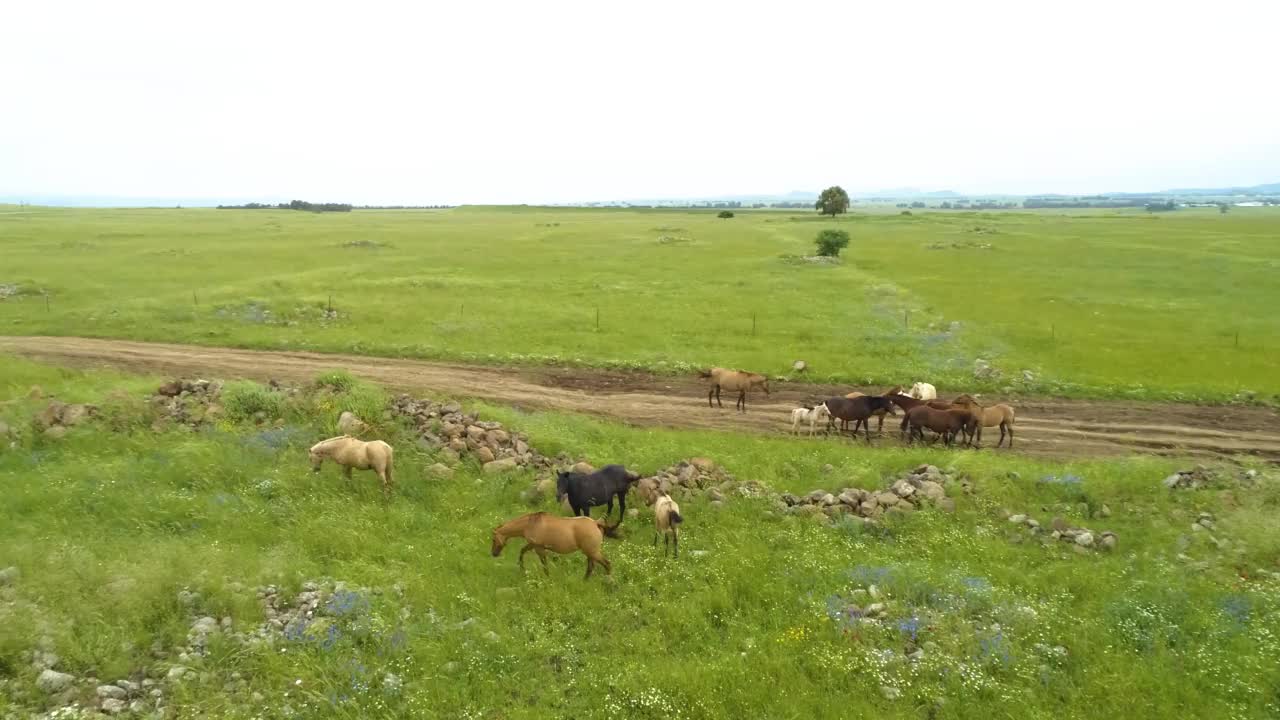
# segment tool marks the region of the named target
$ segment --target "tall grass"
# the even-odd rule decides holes
[[[700,498],[681,501],[686,520],[679,561],[654,548],[647,510],[623,524],[625,539],[607,544],[614,577],[583,582],[579,555],[553,561],[550,576],[516,570],[515,546],[497,560],[489,555],[490,531],[500,521],[528,510],[520,498],[530,475],[490,476],[466,462],[450,480],[429,479],[424,469],[436,460],[393,421],[382,430],[397,447],[399,493],[387,504],[367,472],[348,486],[335,469],[313,475],[304,459],[307,444],[327,433],[335,408],[372,389],[357,383],[288,399],[282,430],[239,421],[196,433],[90,426],[48,445],[27,438],[0,453],[0,564],[20,567],[21,577],[0,594],[0,709],[37,712],[47,702],[23,653],[49,640],[67,672],[102,680],[164,674],[178,659],[152,653],[185,645],[192,614],[231,617],[238,631],[264,622],[253,588],[275,583],[292,595],[309,579],[332,578],[350,586],[331,616],[279,637],[275,647],[244,647],[216,636],[192,679],[166,686],[170,704],[212,717],[647,717],[660,718],[787,717],[1215,717],[1260,718],[1275,714],[1280,590],[1276,570],[1280,487],[1266,475],[1257,487],[1171,493],[1159,484],[1175,462],[1149,458],[1057,464],[988,452],[884,451],[838,442],[740,437],[729,433],[637,429],[577,416],[481,408],[484,413],[528,432],[537,447],[651,471],[691,455],[711,455],[738,476],[798,492],[849,485],[877,488],[898,471],[925,460],[970,476],[975,493],[954,492],[956,513],[920,512],[871,529],[782,516],[765,500],[735,499],[719,510]],[[40,404],[23,398],[32,380],[73,396],[121,382],[120,376],[62,372],[5,360],[0,416],[15,425]],[[1002,518],[1001,508],[1115,530],[1121,541],[1116,553],[1079,555],[1058,544],[1042,547]],[[889,612],[882,623],[858,619],[847,608],[868,605],[873,584]],[[1223,550],[1189,527],[1201,511],[1214,512]],[[190,609],[178,599],[183,590],[199,595]],[[1106,504],[1112,517],[1086,520]]]

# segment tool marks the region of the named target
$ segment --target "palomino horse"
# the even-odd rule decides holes
[[[527,541],[519,556],[518,565],[523,569],[523,557],[530,549],[538,553],[545,574],[549,574],[546,555],[547,549],[563,555],[579,550],[588,558],[585,579],[590,578],[595,564],[603,565],[607,574],[611,574],[611,563],[601,553],[603,538],[608,528],[603,522],[580,516],[566,518],[542,512],[535,512],[518,517],[494,529],[491,551],[494,557],[500,556],[509,538],[522,537]]]
[[[384,496],[389,497],[393,481],[393,448],[383,441],[362,441],[347,435],[344,435],[321,441],[310,448],[309,455],[313,471],[319,472],[324,459],[331,460],[343,467],[347,481],[351,480],[353,469],[367,470],[372,469],[381,480]]]
[[[735,391],[740,394],[734,408],[746,412],[746,397],[749,390],[753,390],[758,387],[762,389],[767,396],[769,393],[768,380],[766,376],[750,372],[720,368],[712,368],[709,370],[700,372],[700,377],[710,380],[711,385],[708,395],[708,406],[712,407],[711,401],[713,396],[717,405],[722,408],[720,397],[721,390]]]
[[[662,535],[664,539],[664,556],[671,546],[674,546],[674,557],[678,558],[679,525],[683,523],[678,504],[666,493],[661,493],[654,504],[655,527],[656,531],[653,543],[656,548],[658,534]]]
[[[1002,446],[1007,432],[1011,448],[1013,444],[1015,413],[1013,407],[1006,404],[998,404],[991,406],[982,406],[978,404],[975,398],[965,393],[954,400],[956,406],[965,407],[975,414],[979,419],[976,430],[976,438],[971,437],[970,442],[976,448],[980,446],[983,427],[1000,426],[1001,436],[997,446]]]

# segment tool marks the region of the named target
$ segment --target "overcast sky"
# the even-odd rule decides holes
[[[1280,1],[1222,0],[1209,4],[1138,0],[883,2],[467,2],[83,2],[39,1],[7,3],[0,18],[0,193],[235,198],[292,198],[363,203],[532,203],[815,190],[835,182],[854,192],[909,185],[974,193],[1131,191],[1280,181]]]

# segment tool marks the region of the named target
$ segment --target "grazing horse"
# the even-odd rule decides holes
[[[378,440],[365,442],[347,435],[343,435],[321,441],[310,448],[309,457],[314,472],[319,472],[324,459],[332,460],[343,467],[347,481],[351,480],[353,469],[367,470],[372,469],[381,480],[384,496],[389,497],[393,482],[393,448],[385,442]]]
[[[854,432],[855,437],[859,423],[865,430],[866,443],[870,444],[869,424],[868,419],[879,410],[886,410],[892,406],[888,398],[881,396],[864,396],[851,399],[844,397],[837,397],[826,400],[825,404],[832,417],[841,420],[841,427],[842,431],[847,428],[849,421],[855,421]]]
[[[964,432],[968,428],[973,427],[976,432],[977,418],[969,409],[956,407],[942,410],[922,404],[906,412],[906,421],[909,427],[908,434],[913,441],[917,437],[924,442],[923,428],[928,428],[941,435],[945,445],[950,446],[956,434]]]
[[[521,536],[527,541],[519,556],[518,565],[523,569],[523,557],[530,549],[538,553],[545,574],[549,574],[546,555],[547,549],[563,555],[579,550],[588,558],[585,579],[590,578],[595,564],[603,565],[607,574],[611,574],[611,565],[601,552],[603,537],[609,529],[602,522],[586,517],[565,518],[542,512],[537,512],[520,516],[494,529],[491,549],[492,555],[497,558],[502,552],[508,539]]]
[[[737,391],[739,396],[734,408],[746,412],[746,398],[748,391],[758,388],[762,389],[766,395],[770,393],[766,376],[750,372],[720,368],[712,368],[701,372],[699,377],[710,380],[710,387],[708,395],[708,406],[712,407],[711,403],[713,395],[717,406],[724,407],[720,401],[721,390]]]
[[[656,530],[653,543],[655,547],[660,533],[664,539],[664,557],[668,550],[674,549],[674,557],[678,558],[678,548],[679,526],[683,521],[678,505],[667,493],[661,493],[654,505],[655,523]]]
[[[896,404],[908,413],[916,407],[926,406],[938,410],[945,410],[953,408],[953,404],[938,400],[923,400],[901,393],[901,386],[897,386],[886,393],[884,397]],[[901,437],[905,442],[908,438],[909,421],[905,416],[900,425]]]
[[[990,406],[981,406],[971,395],[965,394],[954,399],[955,406],[967,408],[979,418],[976,429],[976,441],[971,434],[970,441],[975,448],[980,447],[983,427],[999,426],[1001,434],[997,447],[1002,446],[1007,431],[1010,449],[1013,445],[1015,412],[1012,406],[1005,404],[998,404]]]
[[[626,470],[624,466],[612,463],[590,474],[568,471],[559,472],[557,478],[557,500],[567,496],[574,515],[590,516],[590,509],[595,506],[607,504],[605,520],[612,511],[614,497],[618,499],[620,508],[618,521],[619,525],[625,516],[625,502],[626,494],[632,484],[639,480],[639,475]]]

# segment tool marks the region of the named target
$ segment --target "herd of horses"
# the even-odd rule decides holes
[[[862,428],[866,442],[870,443],[869,419],[878,418],[877,434],[883,434],[884,416],[904,412],[900,427],[902,437],[906,442],[924,441],[926,429],[949,446],[960,436],[965,444],[977,448],[981,446],[983,427],[1000,427],[999,448],[1008,437],[1009,447],[1013,447],[1015,412],[1010,405],[1001,403],[984,406],[971,394],[962,394],[949,402],[938,399],[934,385],[917,381],[907,393],[899,384],[880,395],[868,395],[861,392],[851,392],[844,396],[830,398],[819,404],[803,406],[792,411],[792,431],[797,434],[802,423],[807,423],[812,436],[819,421],[825,419],[828,432],[839,420],[841,432],[848,431],[851,422],[854,438]],[[709,382],[708,407],[720,406],[721,391],[738,393],[735,409],[745,413],[748,393],[758,389],[769,395],[768,377],[760,374],[722,368],[712,368],[699,374]]]
[[[496,527],[492,534],[491,555],[499,557],[509,539],[522,538],[526,541],[517,562],[523,570],[525,553],[535,551],[547,573],[547,553],[581,552],[587,557],[586,578],[590,578],[597,564],[611,575],[611,563],[602,553],[603,537],[614,536],[626,513],[626,494],[641,476],[615,463],[590,473],[563,470],[557,474],[556,497],[568,504],[573,516],[563,517],[545,512],[526,513]],[[851,422],[853,438],[861,428],[870,443],[870,418],[877,417],[879,434],[883,432],[884,416],[904,412],[900,430],[907,441],[924,440],[925,429],[937,434],[948,446],[962,435],[968,444],[979,447],[983,427],[1000,426],[1002,446],[1006,435],[1012,448],[1014,409],[1004,404],[983,406],[967,393],[949,402],[937,400],[934,386],[916,382],[907,393],[898,385],[878,396],[855,392],[792,411],[794,433],[807,420],[811,435],[824,418],[830,431],[838,421],[842,432],[848,431]],[[326,459],[339,465],[349,481],[354,469],[373,471],[381,481],[384,497],[389,497],[394,486],[394,449],[381,440],[365,441],[346,434],[318,442],[308,450],[312,469],[318,473]],[[769,394],[768,379],[764,375],[714,367],[700,375],[710,382],[707,404],[719,403],[722,391],[737,392],[736,408],[745,413],[748,393],[758,389]],[[654,504],[655,547],[659,536],[664,537],[664,552],[678,557],[679,529],[684,520],[677,502],[661,490]],[[591,508],[606,505],[604,519],[591,519]],[[615,499],[619,505],[618,520],[613,526],[608,524]]]

